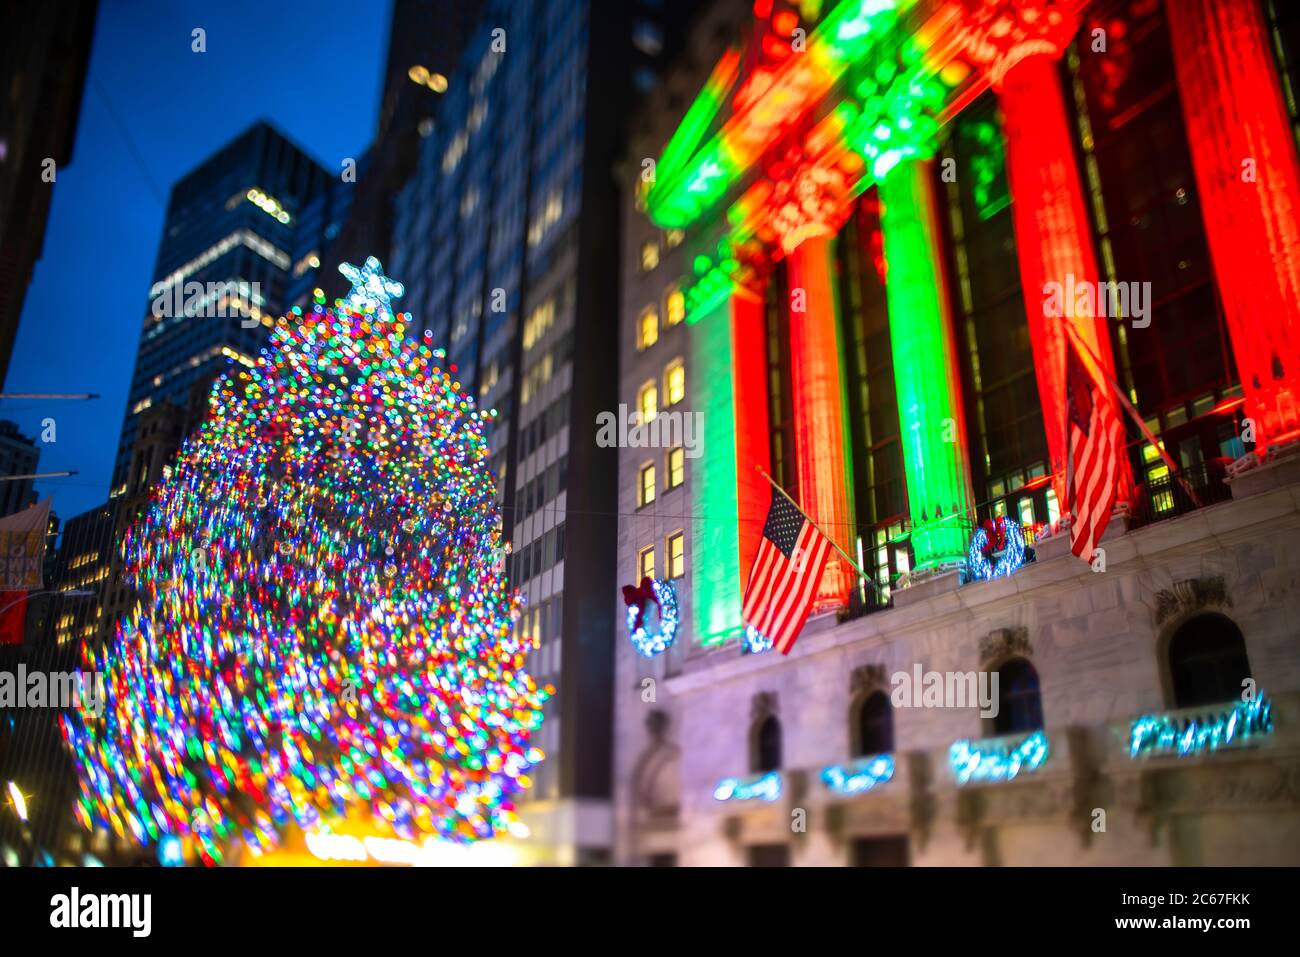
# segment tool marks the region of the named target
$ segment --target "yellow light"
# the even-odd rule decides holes
[[[448,85],[448,80],[442,73],[433,73],[428,76],[427,83],[428,87],[435,92],[440,93],[446,92]]]
[[[9,781],[8,786],[11,803],[20,819],[25,822],[28,820],[28,813],[25,799],[15,782]]]
[[[429,71],[424,67],[420,65],[415,65],[410,68],[408,72],[408,77],[414,82],[422,85],[428,82],[429,78]]]

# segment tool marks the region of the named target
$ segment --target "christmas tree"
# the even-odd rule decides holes
[[[403,292],[371,258],[363,268],[341,267],[355,287],[347,299],[286,315],[254,365],[228,373],[213,386],[207,416],[122,542],[126,576],[140,597],[117,625],[115,642],[83,652],[85,667],[104,673],[109,696],[101,715],[84,708],[66,717],[63,731],[81,772],[78,820],[148,843],[179,837],[207,862],[219,862],[239,838],[256,854],[274,847],[291,822],[306,830],[345,817],[370,816],[383,833],[466,842],[520,828],[513,804],[542,754],[529,744],[548,694],[523,670],[527,644],[512,628],[520,609],[504,578],[499,514],[484,431],[495,412],[478,411],[426,334],[408,338],[409,313],[393,314],[390,301]]]

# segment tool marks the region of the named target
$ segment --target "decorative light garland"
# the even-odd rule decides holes
[[[755,629],[752,625],[746,624],[743,632],[742,639],[743,653],[758,654],[770,650],[774,644],[772,640]]]
[[[1188,756],[1221,749],[1233,743],[1272,733],[1274,729],[1271,714],[1271,703],[1261,694],[1249,701],[1239,701],[1227,710],[1217,714],[1178,718],[1165,714],[1141,716],[1132,722],[1130,731],[1129,757],[1167,755]]]
[[[713,797],[719,801],[744,801],[758,799],[766,801],[774,801],[780,797],[783,788],[781,772],[771,771],[755,777],[744,779],[733,777],[722,780],[714,790]]]
[[[673,644],[678,627],[679,615],[675,589],[671,582],[645,578],[639,588],[624,586],[624,598],[627,603],[626,622],[633,647],[644,657],[651,658],[661,653]],[[648,629],[646,619],[646,606],[652,603],[657,607],[659,623],[655,630]]]
[[[1049,754],[1049,739],[1042,730],[1029,734],[1012,748],[1004,739],[990,739],[973,743],[968,740],[957,741],[950,747],[949,764],[957,783],[1010,781],[1022,773],[1033,773],[1045,762]]]
[[[891,780],[895,771],[895,760],[891,754],[882,754],[860,759],[847,765],[835,765],[823,769],[820,776],[827,788],[836,793],[847,796],[867,792]]]
[[[408,314],[393,314],[389,302],[403,291],[372,258],[345,271],[355,286],[348,299],[282,319],[254,367],[238,367],[213,385],[206,422],[185,446],[122,543],[126,577],[139,596],[117,625],[115,641],[82,651],[85,666],[107,676],[110,708],[98,715],[86,704],[63,718],[63,732],[79,766],[81,796],[74,812],[85,828],[103,827],[174,856],[176,836],[205,863],[219,863],[240,839],[254,856],[274,848],[291,822],[309,830],[354,816],[371,821],[384,836],[469,843],[511,829],[518,821],[513,802],[531,783],[529,773],[544,755],[530,743],[549,695],[523,669],[532,640],[514,629],[522,600],[509,589],[499,561],[499,514],[485,428],[495,412],[480,411],[433,347],[432,336],[407,337]]]
[[[998,515],[996,522],[988,520],[973,533],[966,559],[971,580],[988,580],[993,578],[1009,576],[1024,564],[1025,554],[1024,534],[1019,524],[1010,518]],[[990,556],[995,552],[998,538],[1005,542],[1001,555],[994,564]]]

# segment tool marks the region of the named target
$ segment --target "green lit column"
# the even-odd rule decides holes
[[[701,645],[716,645],[742,633],[740,563],[737,518],[739,511],[736,442],[736,384],[733,374],[732,308],[730,295],[718,296],[710,309],[689,313],[690,331],[689,361],[691,405],[698,415],[701,455],[690,463],[692,501],[690,581],[690,607],[694,639]]]
[[[915,568],[919,571],[963,562],[974,515],[964,418],[946,280],[942,266],[934,190],[928,161],[906,160],[895,165],[879,180],[890,335],[899,412]]]

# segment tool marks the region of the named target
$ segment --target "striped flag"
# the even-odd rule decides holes
[[[742,609],[743,621],[769,640],[784,654],[788,654],[805,622],[832,546],[829,540],[774,486],[771,503],[757,554],[745,591]]]
[[[1101,539],[1116,502],[1119,456],[1123,454],[1124,434],[1112,398],[1086,369],[1072,339],[1067,345],[1067,363],[1066,386],[1069,465],[1067,479],[1067,506],[1073,517],[1071,532],[1072,553],[1091,563],[1096,544]]]

